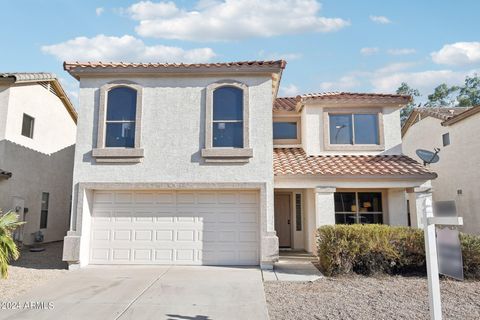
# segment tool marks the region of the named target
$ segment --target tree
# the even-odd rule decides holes
[[[434,93],[428,95],[428,102],[424,105],[427,107],[454,107],[456,104],[456,94],[461,87],[453,86],[449,87],[446,83],[442,83],[434,89]]]
[[[19,258],[19,252],[15,242],[12,236],[12,232],[21,225],[25,222],[19,222],[17,213],[12,212],[8,212],[4,214],[0,213],[0,278],[8,278],[8,265],[11,260],[15,260]]]
[[[467,76],[465,80],[465,85],[461,87],[457,99],[460,107],[467,107],[480,105],[480,77],[476,74],[472,77]]]
[[[400,118],[401,116],[401,122],[402,126],[403,124],[408,118],[410,114],[415,106],[415,100],[414,102],[415,97],[419,97],[420,95],[419,91],[416,89],[410,88],[410,87],[407,83],[403,82],[402,82],[398,89],[396,90],[396,94],[406,95],[410,95],[412,98],[411,102],[401,109]]]

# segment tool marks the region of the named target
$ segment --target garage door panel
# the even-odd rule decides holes
[[[92,264],[160,264],[225,265],[257,265],[259,261],[259,233],[258,194],[254,192],[214,191],[112,191],[97,191],[94,196],[90,256]]]

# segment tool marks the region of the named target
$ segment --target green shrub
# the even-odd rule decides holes
[[[398,274],[426,273],[426,268],[423,230],[406,227],[395,227],[384,225],[337,225],[333,226],[323,226],[317,230],[317,245],[320,268],[325,275],[332,275],[345,274],[353,272],[366,275],[377,273]],[[480,278],[480,237],[461,234],[461,241],[465,278]]]
[[[461,234],[460,241],[462,249],[462,253],[464,270],[464,276],[467,278],[476,279],[480,279],[480,236],[476,236],[464,234]]]

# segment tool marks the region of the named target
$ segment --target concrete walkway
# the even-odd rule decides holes
[[[264,281],[291,281],[308,282],[315,281],[323,277],[322,273],[311,263],[317,259],[312,255],[305,252],[291,251],[281,251],[279,261],[274,264],[273,270],[262,270]]]
[[[172,319],[209,320],[232,319],[268,319],[268,315],[261,273],[258,268],[212,267],[195,266],[189,267],[179,267],[115,266],[117,267],[92,267],[70,272],[61,277],[35,289],[26,296],[16,299],[20,304],[19,310],[0,310],[0,319],[63,319],[67,320],[74,319],[90,320],[99,319],[105,320],[110,319]],[[36,302],[34,307],[25,308],[25,302]],[[53,308],[48,309],[48,303],[52,304]]]

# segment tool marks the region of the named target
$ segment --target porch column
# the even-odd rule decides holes
[[[334,187],[319,187],[315,189],[315,224],[317,228],[324,225],[334,225],[335,223],[334,192],[335,194],[336,188]]]
[[[424,214],[423,213],[425,209],[425,202],[428,198],[433,204],[432,197],[432,188],[426,187],[419,187],[415,188],[407,189],[411,218],[411,223],[412,227],[423,228],[423,218]]]
[[[388,221],[389,225],[396,226],[408,226],[408,213],[407,206],[405,189],[388,189]]]

